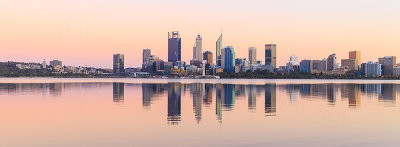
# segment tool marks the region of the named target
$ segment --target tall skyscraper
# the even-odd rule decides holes
[[[217,39],[216,44],[216,54],[215,52],[216,56],[216,62],[217,66],[221,66],[222,67],[223,65],[221,59],[222,61],[221,57],[222,59],[222,53],[221,49],[222,51],[222,45],[223,47],[222,42],[222,32],[221,30],[221,34],[219,38]]]
[[[124,73],[124,55],[122,54],[114,54],[113,57],[113,73],[121,74]]]
[[[330,71],[334,71],[332,70],[336,69],[336,65],[337,65],[336,59],[337,59],[335,54],[332,54],[328,56],[327,61],[327,70]]]
[[[148,64],[150,59],[151,53],[151,49],[143,49],[143,64]]]
[[[197,35],[196,39],[196,43],[193,49],[193,60],[202,60],[202,37],[199,35]]]
[[[394,56],[386,56],[382,58],[379,58],[379,63],[383,65],[383,75],[393,75],[393,67],[397,66],[396,65],[396,57]]]
[[[168,32],[168,62],[174,62],[181,61],[181,39],[180,35],[178,31]]]
[[[369,61],[369,62],[361,64],[361,72],[365,73],[364,74],[364,76],[369,77],[381,76],[382,74],[382,65],[379,63],[378,62],[374,63],[371,61]]]
[[[349,54],[349,59],[355,59],[357,61],[357,65],[360,65],[361,63],[361,52],[359,51],[350,51]]]
[[[227,72],[235,72],[235,54],[234,50],[232,46],[228,46],[223,49],[224,51],[224,70]]]
[[[276,58],[277,60],[276,53],[276,44],[266,44],[265,47],[265,64],[268,65],[272,65],[275,69],[276,67]]]
[[[249,50],[249,55],[248,53],[249,58],[248,56],[250,63],[251,64],[256,64],[257,60],[257,53],[256,55],[257,49],[254,47],[250,47]]]
[[[203,60],[206,60],[208,64],[212,64],[213,62],[213,56],[212,52],[208,51],[207,51],[203,53]]]

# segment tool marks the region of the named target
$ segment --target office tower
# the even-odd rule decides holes
[[[223,60],[224,66],[224,70],[227,72],[235,72],[235,54],[234,50],[232,46],[228,46],[223,49],[224,51],[224,56]]]
[[[276,84],[265,84],[265,110],[266,116],[275,116],[276,114]]]
[[[222,59],[222,53],[224,53],[220,50],[222,50],[222,32],[221,30],[221,34],[219,38],[217,39],[216,44],[216,54],[215,52],[216,56],[216,62],[217,66],[218,66],[222,67],[223,65],[221,59],[222,61],[221,57]]]
[[[202,38],[199,34],[198,36],[197,34],[195,46],[193,48],[193,60],[202,60]]]
[[[168,32],[168,62],[174,62],[181,61],[181,39],[180,35],[178,31]]]
[[[124,73],[124,55],[122,54],[114,54],[113,57],[113,73],[121,74]]]
[[[351,70],[358,70],[358,63],[357,59],[342,59],[341,62],[341,66],[344,67],[348,67],[350,71]]]
[[[50,65],[54,67],[57,66],[62,66],[62,61],[56,60],[52,60],[51,62],[50,60]]]
[[[323,60],[312,60],[312,68],[313,72],[318,72],[327,71],[327,62],[324,58]]]
[[[151,53],[151,49],[143,49],[143,64],[149,64]]]
[[[379,58],[379,63],[383,65],[383,75],[393,75],[393,67],[397,66],[396,65],[396,57],[394,56],[386,56],[382,58]]]
[[[119,103],[123,103],[124,101],[124,83],[114,82],[113,83],[113,102]]]
[[[350,51],[349,54],[349,59],[355,59],[357,61],[357,65],[360,65],[361,63],[361,52],[359,51]]]
[[[254,47],[250,47],[249,50],[248,57],[251,65],[252,64],[256,64],[257,60],[257,52],[256,54],[257,50],[256,52],[257,49]]]
[[[334,54],[332,54],[328,56],[327,63],[327,70],[330,71],[334,71],[332,70],[336,69],[337,62],[336,61],[336,55]]]
[[[309,73],[311,72],[312,66],[312,61],[310,60],[303,60],[300,62],[300,66],[299,68],[300,72]]]
[[[277,60],[276,53],[276,44],[265,44],[265,65],[272,65],[275,69],[276,67],[276,58]]]
[[[377,62],[373,63],[374,62],[370,61],[369,62],[361,64],[361,72],[363,72],[366,77],[370,77],[381,76],[382,74],[382,66],[381,64]]]
[[[207,51],[203,53],[203,60],[206,60],[207,62],[207,64],[212,64],[213,62],[213,56],[212,52],[208,51]]]

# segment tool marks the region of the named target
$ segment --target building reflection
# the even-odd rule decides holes
[[[327,96],[328,104],[331,105],[335,105],[336,101],[336,96],[337,88],[336,84],[330,83],[331,84],[327,84]]]
[[[202,99],[205,94],[204,93],[204,88],[205,90],[204,83],[194,83],[196,84],[192,84],[191,91],[193,98],[193,109],[197,123],[199,123],[201,119],[202,115]]]
[[[159,84],[143,83],[142,86],[142,106],[145,108],[150,108],[150,106],[155,99],[159,97],[159,95],[163,93],[165,88],[165,84]]]
[[[63,83],[50,83],[49,86],[49,91],[52,96],[60,96],[62,93],[63,87]]]
[[[182,86],[181,83],[168,83],[168,116],[167,121],[168,119],[169,124],[178,124],[181,120],[181,90]]]
[[[248,88],[249,86],[248,99],[248,110],[251,112],[255,112],[256,108],[256,101],[257,93],[257,89],[256,85],[249,85]]]
[[[216,84],[216,111],[217,119],[220,123],[222,120],[222,105],[223,89],[223,85],[221,84]]]
[[[123,104],[124,102],[124,83],[118,82],[113,82],[113,102],[115,103],[119,103]]]
[[[233,84],[223,84],[223,105],[224,111],[232,111],[234,107],[235,103],[235,85]]]
[[[380,96],[379,94],[379,100],[384,102],[388,102],[395,103],[396,101],[396,97],[397,95],[396,90],[397,85],[393,84],[382,84],[381,89],[383,90],[381,90],[382,92]]]
[[[213,86],[213,84],[204,84],[205,86],[205,91],[204,95],[203,102],[206,107],[210,107],[210,106],[212,102]]]
[[[265,84],[265,110],[266,116],[276,116],[276,85],[275,83],[273,84]]]

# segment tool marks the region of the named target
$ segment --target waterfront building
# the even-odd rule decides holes
[[[397,66],[396,65],[396,57],[394,56],[386,56],[382,58],[379,58],[379,63],[383,65],[383,75],[393,75],[393,67]]]
[[[355,59],[357,62],[358,67],[361,63],[361,52],[359,51],[350,51],[349,54],[349,59]]]
[[[174,62],[181,61],[181,39],[180,35],[178,31],[173,31],[168,33],[168,62]]]
[[[265,44],[265,65],[272,65],[275,69],[276,67],[276,58],[277,60],[276,53],[276,44]]]
[[[221,66],[223,66],[222,61],[222,52],[223,54],[222,48],[223,50],[222,45],[223,47],[222,40],[222,32],[221,30],[221,35],[219,37],[216,42],[216,54],[215,52],[216,56],[216,62],[217,66],[223,67]]]
[[[300,62],[300,66],[299,68],[300,72],[306,73],[310,73],[312,68],[312,61],[310,60],[303,60]]]
[[[235,72],[235,55],[234,48],[232,46],[228,46],[223,49],[224,51],[224,71],[229,72]]]
[[[151,49],[143,49],[143,60],[142,64],[149,64],[151,53]]]
[[[327,61],[327,69],[328,71],[332,71],[337,67],[337,63],[336,61],[337,57],[336,59],[336,54],[332,54],[328,56]]]
[[[341,62],[341,66],[344,67],[348,67],[349,70],[358,70],[358,63],[357,59],[342,59]]]
[[[382,74],[382,66],[381,64],[377,62],[373,63],[374,62],[370,61],[366,63],[362,63],[361,65],[361,69],[360,71],[364,73],[364,76],[369,77],[381,76]]]
[[[213,62],[213,56],[212,52],[208,51],[207,51],[203,53],[203,60],[206,60],[207,62],[207,64],[212,64]]]
[[[248,57],[250,64],[256,64],[257,60],[257,49],[254,47],[250,47],[249,50]]]
[[[121,74],[124,73],[124,55],[122,54],[114,54],[113,57],[113,73]]]
[[[51,62],[50,60],[50,65],[54,67],[57,66],[62,66],[62,61],[56,60],[52,60]]]
[[[193,60],[202,60],[202,38],[199,34],[198,36],[197,34],[195,46],[193,48]]]
[[[325,59],[321,59],[323,60],[313,60],[311,61],[312,67],[311,72],[316,73],[326,72],[327,70],[327,60]]]

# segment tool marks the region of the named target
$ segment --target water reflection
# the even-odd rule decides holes
[[[168,83],[168,117],[167,119],[170,124],[178,124],[181,119],[181,84],[179,83]]]
[[[243,108],[252,113],[257,113],[257,103],[260,108],[264,103],[264,109],[259,109],[266,116],[278,116],[277,109],[282,102],[277,98],[277,93],[282,93],[287,96],[288,100],[292,105],[301,102],[306,103],[309,101],[321,101],[327,104],[325,106],[335,107],[339,104],[345,103],[345,106],[352,109],[361,109],[362,102],[366,100],[376,100],[384,106],[396,106],[397,93],[400,92],[400,86],[397,84],[383,84],[379,83],[357,84],[352,83],[346,84],[334,83],[312,84],[283,84],[271,83],[260,85],[226,84],[198,83],[177,83],[155,84],[151,83],[135,84],[128,84],[120,82],[115,82],[111,83],[0,83],[0,95],[25,95],[29,94],[48,95],[52,97],[57,97],[61,96],[65,93],[83,89],[91,89],[95,90],[101,87],[108,88],[112,86],[113,92],[113,102],[119,104],[124,105],[124,98],[127,92],[132,88],[141,88],[141,95],[142,93],[141,104],[144,109],[151,111],[151,106],[156,101],[161,101],[166,100],[167,102],[158,104],[167,106],[167,120],[168,124],[177,125],[182,121],[182,110],[185,111],[182,107],[182,99],[192,98],[189,102],[192,112],[192,117],[197,123],[201,123],[206,116],[207,109],[215,110],[216,120],[222,123],[223,113],[227,111],[235,111]],[[136,98],[137,93],[129,97]]]
[[[122,103],[123,105],[124,99],[124,91],[125,87],[124,83],[118,83],[114,82],[113,85],[113,102],[118,103]]]

